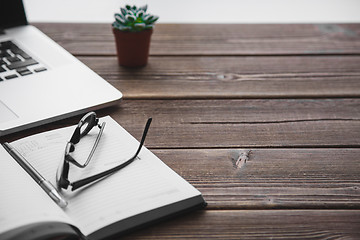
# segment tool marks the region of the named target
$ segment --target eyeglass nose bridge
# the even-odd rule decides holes
[[[78,167],[81,168],[85,168],[88,164],[89,163],[88,161],[83,164],[81,164],[73,158],[73,157],[69,154],[75,150],[75,147],[73,143],[69,142],[68,142],[66,146],[65,153],[65,158],[64,156],[65,161],[67,161],[69,163],[73,164]]]

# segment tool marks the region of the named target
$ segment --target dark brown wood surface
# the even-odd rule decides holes
[[[360,53],[360,29],[358,24],[304,24],[300,25],[288,24],[224,24],[156,24],[151,50],[151,55],[163,55],[167,56],[180,55],[213,55],[218,56],[231,55],[270,55],[336,55],[340,54],[351,55],[356,55]],[[80,55],[115,55],[115,44],[111,29],[111,24],[52,24],[52,26],[43,23],[36,25],[73,54]]]
[[[124,99],[119,105],[98,111],[99,116],[110,115],[139,140],[146,118],[151,116],[154,120],[145,144],[168,165],[202,192],[208,204],[208,208],[125,235],[125,239],[300,239],[360,239],[360,24],[157,24],[152,38],[150,62],[145,68],[129,69],[118,66],[110,24],[57,24],[40,23],[34,24],[118,89],[124,93]],[[42,131],[74,124],[79,120],[75,117],[0,138],[9,141]]]

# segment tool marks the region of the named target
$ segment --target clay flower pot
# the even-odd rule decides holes
[[[151,36],[153,32],[153,29],[146,30],[138,32],[121,31],[113,27],[113,31],[115,38],[116,46],[118,61],[119,65],[129,67],[137,67],[144,66],[147,64],[149,53]]]

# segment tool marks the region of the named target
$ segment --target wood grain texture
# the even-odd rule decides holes
[[[161,150],[153,149],[152,151],[170,167],[201,191],[208,204],[207,209],[214,209],[218,210],[225,209],[360,209],[360,201],[360,149],[347,148],[335,149],[254,149],[181,149]],[[247,155],[247,158],[242,158],[243,164],[237,164],[240,155]]]
[[[111,116],[135,136],[140,136],[147,117],[153,117],[153,123],[148,136],[148,146],[154,148],[226,148],[251,147],[358,147],[360,143],[360,116],[359,99],[321,99],[317,100],[301,99],[294,100],[278,99],[270,99],[266,100],[151,100],[123,101],[117,113]]]
[[[150,55],[265,55],[318,55],[341,54],[360,54],[360,26],[355,24],[244,24],[157,24],[152,38]],[[46,33],[53,39],[74,55],[115,55],[115,46],[110,24],[59,24],[35,23],[34,25]]]
[[[168,221],[128,235],[120,239],[221,239],[360,239],[360,211],[332,210],[308,210],[298,211],[294,210],[288,211],[283,210],[251,211],[247,210],[235,211],[199,211],[177,219]]]
[[[130,69],[119,67],[115,57],[80,57],[79,59],[113,85],[124,93],[124,98],[148,99],[191,98],[294,98],[304,97],[309,98],[340,97],[360,97],[360,57],[356,56],[311,56],[253,57],[181,57],[150,57],[148,66],[138,69]]]
[[[115,120],[136,137],[140,139],[147,117],[153,117],[153,122],[148,134],[147,145],[152,148],[222,148],[297,147],[360,147],[360,99],[354,98],[352,99],[270,99],[258,100],[254,99],[242,100],[231,100],[227,99],[219,100],[125,100],[119,105],[115,107],[98,111],[99,116],[110,114]],[[29,134],[39,130],[75,124],[79,121],[79,117],[57,123],[42,126],[34,130],[28,130]],[[15,137],[26,135],[25,131],[11,136]]]

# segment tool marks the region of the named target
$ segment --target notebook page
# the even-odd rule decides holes
[[[147,149],[143,148],[137,160],[118,172],[96,183],[73,192],[69,191],[63,192],[69,203],[65,211],[74,221],[79,229],[86,235],[110,224],[134,215],[188,198],[200,195],[198,191],[169,168],[159,159]],[[104,117],[99,122],[106,121],[106,126],[101,139],[92,160],[84,170],[70,165],[70,181],[84,178],[118,165],[133,156],[139,144],[137,140],[128,133],[110,117]],[[50,180],[55,183],[55,175],[59,162],[63,159],[66,142],[74,131],[73,127],[46,132],[40,136],[19,140],[13,144],[36,169]],[[95,139],[98,130],[94,129],[81,140],[72,156],[79,161],[85,161]]]
[[[34,223],[47,222],[51,222],[56,221],[70,224],[74,223],[69,218],[44,191],[7,152],[1,145],[0,147],[0,167],[1,171],[0,178],[0,191],[1,195],[0,200],[0,233],[8,231],[12,229]]]

